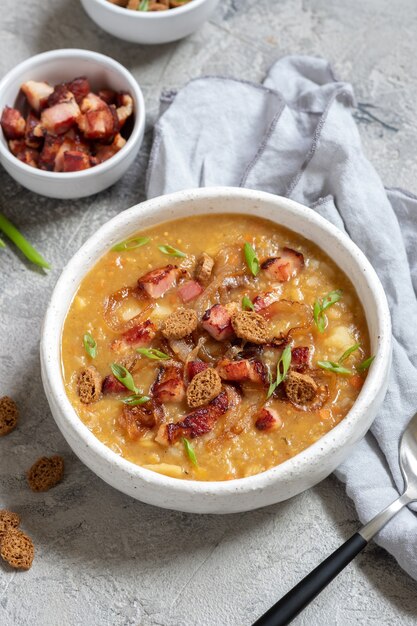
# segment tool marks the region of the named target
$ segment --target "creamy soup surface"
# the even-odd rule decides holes
[[[62,334],[62,369],[67,394],[80,419],[102,443],[131,462],[172,477],[205,481],[228,480],[257,474],[279,464],[313,444],[344,418],[357,398],[365,378],[370,357],[368,332],[364,312],[350,280],[323,251],[306,239],[265,219],[243,215],[218,214],[192,217],[164,223],[131,236],[127,249],[109,250],[83,279],[67,314]],[[135,248],[132,239],[147,238],[148,242]]]

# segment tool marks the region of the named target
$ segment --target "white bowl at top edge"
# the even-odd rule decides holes
[[[120,7],[105,0],[81,0],[81,4],[91,19],[104,30],[114,36],[129,42],[141,44],[161,44],[171,42],[188,36],[200,27],[210,16],[220,0],[193,0],[185,5],[171,10],[151,12],[135,11]]]
[[[140,148],[143,138],[145,126],[145,104],[141,89],[132,74],[118,62],[109,57],[92,51],[81,49],[59,49],[39,54],[29,58],[16,66],[5,75],[0,82],[0,113],[6,105],[14,107],[19,93],[21,84],[29,80],[45,81],[53,85],[84,75],[89,79],[93,90],[111,88],[117,91],[125,91],[130,93],[134,102],[134,122],[132,131],[124,147],[107,161],[91,168],[78,172],[51,172],[34,168],[18,160],[10,151],[2,131],[0,129],[0,162],[9,174],[20,184],[30,190],[41,195],[60,199],[79,198],[92,195],[109,187],[122,177],[133,162]]]
[[[347,236],[330,223],[308,208],[288,199],[261,192],[237,188],[215,187],[182,191],[149,200],[126,210],[105,224],[84,244],[67,265],[56,285],[44,319],[41,342],[41,366],[43,383],[53,416],[62,433],[77,456],[94,472],[113,487],[141,501],[165,508],[195,513],[228,513],[251,510],[287,499],[314,485],[332,472],[349,454],[354,444],[362,438],[370,426],[386,393],[391,356],[391,329],[390,316],[384,290],[374,270],[362,252]],[[352,281],[364,308],[370,335],[372,354],[376,355],[360,394],[346,417],[332,430],[301,453],[277,466],[257,475],[228,481],[202,482],[171,478],[140,467],[122,458],[98,440],[78,417],[66,394],[61,371],[61,336],[64,319],[73,297],[83,277],[112,245],[141,229],[172,219],[207,213],[226,213],[253,214],[276,222],[311,240],[328,253]]]

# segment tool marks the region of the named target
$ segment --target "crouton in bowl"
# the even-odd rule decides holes
[[[127,170],[134,161],[143,139],[145,120],[145,106],[141,89],[132,75],[120,64],[107,56],[87,50],[63,49],[39,54],[17,65],[0,81],[0,110],[2,117],[2,129],[0,133],[0,161],[6,170],[18,183],[32,191],[53,198],[77,198],[92,195],[114,184]]]

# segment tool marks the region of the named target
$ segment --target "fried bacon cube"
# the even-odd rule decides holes
[[[206,406],[198,408],[179,421],[175,423],[162,424],[159,428],[155,440],[162,445],[167,446],[174,443],[182,437],[193,438],[203,435],[211,431],[220,416],[227,412],[229,405],[229,397],[226,391],[223,391]]]
[[[91,92],[91,88],[88,79],[84,76],[78,77],[66,83],[66,86],[71,93],[73,94],[75,99],[79,105],[85,97]]]
[[[45,82],[41,81],[31,81],[31,80],[24,83],[21,87],[22,92],[24,93],[28,101],[31,108],[35,111],[39,113],[46,105],[48,101],[49,96],[53,93],[54,87]]]
[[[49,134],[56,135],[65,134],[69,129],[75,125],[80,114],[80,108],[73,97],[71,100],[59,102],[59,103],[45,109],[41,112],[41,125],[44,131]]]
[[[170,289],[176,285],[177,280],[179,273],[178,267],[170,264],[163,267],[153,270],[138,279],[138,287],[143,290],[152,298],[156,299],[162,296]]]
[[[133,347],[135,348],[142,347],[149,345],[156,336],[157,329],[154,323],[149,319],[142,322],[138,323],[128,330],[124,332],[121,336],[112,342],[112,351],[120,352]]]
[[[275,410],[264,406],[260,411],[257,417],[255,422],[255,426],[258,430],[266,432],[270,432],[276,430],[282,426],[282,421],[278,414],[279,413]]]
[[[197,298],[204,290],[204,289],[198,282],[194,280],[190,280],[181,285],[178,290],[178,294],[182,301],[186,303],[190,302]]]
[[[81,171],[87,169],[91,167],[90,158],[86,153],[79,150],[70,150],[64,152],[63,159],[63,172],[72,172]]]
[[[304,259],[303,254],[285,246],[280,257],[273,257],[269,258],[262,263],[261,268],[271,279],[280,282],[285,282],[296,276],[304,266]]]
[[[114,138],[113,142],[109,145],[97,145],[94,157],[92,157],[94,164],[98,164],[106,161],[117,153],[126,144],[126,140],[118,133],[117,133]]]
[[[3,110],[0,123],[4,133],[6,139],[18,139],[23,138],[25,134],[26,124],[24,119],[20,112],[16,109],[6,106]]]
[[[116,110],[118,120],[120,129],[124,125],[127,120],[133,113],[133,101],[132,97],[128,94],[119,94],[117,99],[118,101],[118,106]]]
[[[209,366],[209,364],[203,361],[199,360],[193,360],[195,361],[190,361],[187,363],[186,370],[188,380],[191,381],[194,377],[196,375],[201,372],[206,370]]]
[[[124,430],[128,438],[134,441],[143,436],[149,429],[154,427],[156,423],[156,419],[151,401],[142,405],[132,406],[124,405],[121,415],[119,415],[118,420],[119,427]]]
[[[231,338],[234,334],[232,323],[232,316],[226,307],[220,304],[215,304],[203,314],[201,326],[217,341],[223,341]]]
[[[152,397],[159,403],[173,402],[176,403],[181,402],[185,396],[185,387],[183,379],[183,368],[181,364],[172,363],[161,365],[158,372],[157,377],[151,388]]]

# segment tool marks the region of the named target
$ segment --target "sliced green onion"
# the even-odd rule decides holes
[[[245,295],[242,299],[242,309],[245,310],[249,310],[254,311],[255,309],[255,308],[251,300],[246,296]]]
[[[149,9],[149,0],[141,0],[140,5],[139,3],[138,10],[141,11],[148,11]]]
[[[375,356],[371,356],[363,361],[362,363],[356,366],[356,370],[359,372],[363,372],[367,370],[375,359]]]
[[[275,390],[285,379],[287,375],[291,362],[291,346],[288,344],[283,351],[279,360],[277,364],[277,373],[275,381],[270,380],[270,385],[268,390],[267,397],[268,398],[273,394]]]
[[[195,452],[191,444],[187,439],[183,437],[182,441],[184,445],[185,451],[189,459],[193,465],[198,466],[198,464]]]
[[[151,398],[147,396],[138,394],[134,394],[132,395],[127,397],[123,399],[122,400],[123,403],[128,405],[130,406],[134,406],[141,405],[149,401],[150,401]]]
[[[150,359],[157,360],[166,360],[171,358],[170,356],[165,353],[154,348],[137,348],[136,351],[137,352],[142,355],[145,356]]]
[[[117,363],[112,363],[110,367],[113,374],[119,382],[123,384],[127,389],[131,391],[135,394],[140,394],[140,390],[138,390],[134,383],[133,378],[130,372],[123,366]]]
[[[253,275],[253,276],[257,276],[260,270],[260,264],[255,251],[253,247],[249,243],[245,243],[244,248],[244,253],[247,265]]]
[[[4,241],[0,239],[0,248],[6,248],[6,245]]]
[[[360,345],[360,343],[356,343],[346,350],[340,358],[339,357],[338,363],[342,363],[354,352],[359,349]]]
[[[176,257],[180,257],[183,258],[187,256],[185,253],[177,249],[170,245],[162,245],[158,246],[158,248],[162,253],[168,255]]]
[[[146,244],[150,241],[150,237],[138,237],[140,238],[135,238],[123,241],[117,244],[110,249],[113,251],[133,250]]]
[[[327,317],[323,312],[340,300],[342,296],[342,290],[336,290],[328,293],[325,297],[321,299],[317,299],[314,304],[313,311],[313,317],[319,332],[323,333],[326,327],[327,321]]]
[[[97,354],[97,346],[96,342],[93,337],[90,333],[86,333],[83,338],[84,347],[87,353],[91,358],[95,358]]]
[[[332,372],[340,375],[344,375],[348,376],[352,375],[352,371],[344,367],[339,363],[331,361],[318,361],[317,363],[319,367],[327,371],[331,371]]]
[[[42,268],[50,269],[50,265],[24,237],[14,225],[0,212],[0,230],[15,244],[28,260]]]

